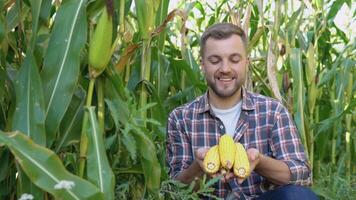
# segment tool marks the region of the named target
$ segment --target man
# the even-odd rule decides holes
[[[226,134],[233,136],[235,142],[240,142],[246,148],[252,171],[251,175],[245,180],[238,179],[232,172],[226,174],[224,178],[215,185],[215,194],[220,198],[247,199],[257,198],[264,199],[293,199],[294,195],[298,195],[298,199],[316,199],[315,194],[309,189],[302,186],[311,184],[311,173],[297,130],[287,109],[278,101],[264,96],[246,91],[243,85],[245,81],[249,63],[247,52],[247,39],[242,29],[232,24],[226,23],[219,23],[208,28],[201,37],[201,66],[208,85],[208,92],[191,102],[175,109],[169,115],[167,127],[167,158],[170,176],[185,183],[191,183],[204,175],[203,159],[208,149],[217,144],[221,135]]]

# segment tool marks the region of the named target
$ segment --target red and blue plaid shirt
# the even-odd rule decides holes
[[[291,174],[290,184],[303,185],[311,185],[311,173],[304,150],[295,125],[290,115],[285,107],[278,101],[258,94],[252,93],[242,89],[242,108],[240,118],[237,123],[234,135],[234,141],[242,143],[246,149],[255,148],[262,154],[285,162],[289,167]],[[169,168],[169,174],[173,179],[182,171],[189,167],[194,159],[194,151],[199,148],[204,147],[211,147],[217,144],[221,135],[225,134],[225,128],[221,120],[214,114],[209,105],[208,101],[207,92],[204,95],[189,103],[174,109],[169,115],[167,127],[167,160]],[[256,197],[268,190],[272,189],[276,186],[263,177],[253,171],[249,177],[241,184],[238,184],[236,179],[229,181],[228,185],[219,181],[214,187],[216,188],[215,193],[218,197],[225,198],[230,193],[234,194],[237,198],[243,198],[248,199]]]

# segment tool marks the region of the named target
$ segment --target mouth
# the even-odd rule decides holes
[[[236,79],[235,77],[217,77],[218,82],[219,81],[226,82],[230,82]]]

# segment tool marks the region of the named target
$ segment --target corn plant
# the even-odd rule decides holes
[[[170,0],[134,1],[130,0],[106,1],[92,0],[38,1],[1,0],[0,8],[0,199],[24,199],[32,197],[40,199],[195,199],[203,195],[213,197],[211,186],[215,180],[207,182],[203,179],[199,188],[178,183],[168,177],[165,161],[165,126],[168,113],[175,107],[187,102],[204,93],[207,87],[199,66],[199,37],[207,26],[217,22],[228,21],[242,26],[249,38],[250,74],[246,87],[256,92],[279,99],[292,113],[313,169],[314,189],[321,198],[329,199],[353,197],[355,185],[356,119],[355,49],[356,43],[354,35],[339,28],[334,21],[341,7],[346,6],[354,13],[354,3],[348,0],[322,1],[232,1],[220,0],[210,3],[199,1],[180,1],[175,8],[169,11]],[[322,190],[330,185],[333,189],[329,191]],[[339,196],[341,190],[347,195]],[[350,24],[356,20],[353,15]],[[99,25],[106,20],[105,26]]]

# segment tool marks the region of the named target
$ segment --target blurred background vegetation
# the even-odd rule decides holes
[[[214,1],[124,0],[56,0],[52,1],[0,0],[0,199],[26,199],[26,193],[37,199],[197,199],[202,195],[211,196],[211,184],[217,180],[202,181],[198,191],[194,192],[192,186],[182,184],[169,179],[165,162],[165,129],[168,113],[177,106],[192,100],[203,93],[207,88],[199,66],[199,38],[206,27],[217,22],[231,22],[244,28],[249,37],[250,74],[245,86],[252,91],[280,99],[293,115],[312,166],[314,183],[312,189],[323,199],[356,199],[356,77],[356,3],[350,0],[256,1],[247,0],[237,1],[218,0]],[[100,73],[94,70],[88,60],[90,44],[104,8],[112,11],[112,33],[106,33],[102,40],[112,38],[108,65]]]

